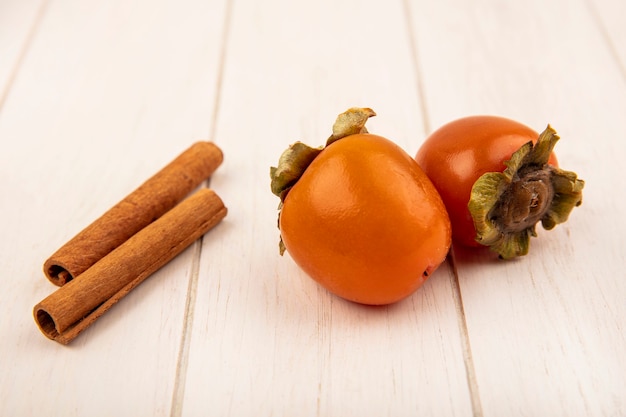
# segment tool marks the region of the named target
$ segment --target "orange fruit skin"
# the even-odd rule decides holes
[[[434,186],[412,157],[394,143],[380,136],[369,134],[358,134],[343,138],[326,147],[311,164],[285,198],[280,217],[279,225],[283,242],[290,256],[307,274],[332,293],[358,303],[376,305],[390,304],[405,298],[417,290],[444,260],[451,244],[451,226],[445,207]]]
[[[472,186],[486,172],[503,172],[506,167],[504,162],[510,159],[513,153],[527,142],[536,142],[539,135],[536,131],[517,121],[497,116],[480,115],[466,117],[449,122],[432,133],[425,141],[417,152],[415,159],[434,184],[444,202],[451,220],[454,242],[467,247],[478,247],[482,246],[475,240],[476,235],[473,220],[468,208]],[[553,152],[548,163],[558,168],[556,156]]]

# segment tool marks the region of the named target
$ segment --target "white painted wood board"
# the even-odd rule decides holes
[[[246,0],[101,2],[66,0],[30,1],[0,0],[0,267],[5,284],[0,292],[0,415],[89,416],[223,416],[435,415],[440,416],[618,416],[626,414],[626,293],[624,244],[626,208],[618,179],[626,134],[626,83],[623,2],[615,0],[538,1],[457,0],[331,1]],[[512,262],[497,262],[487,253],[458,249],[417,293],[392,307],[368,308],[337,299],[305,276],[288,256],[277,255],[276,199],[269,191],[269,169],[286,146],[298,139],[317,146],[327,138],[336,114],[352,106],[371,106],[379,115],[368,122],[369,131],[391,138],[413,155],[427,134],[449,120],[470,114],[489,113],[512,117],[539,130],[550,122],[563,138],[556,147],[562,167],[577,171],[586,182],[584,204],[573,212],[569,222],[533,240],[529,256]],[[225,160],[209,183],[224,200],[230,211],[224,222],[131,293],[68,347],[61,346],[41,336],[31,316],[32,306],[56,289],[44,278],[40,265],[54,250],[197,139],[212,139],[224,150]]]

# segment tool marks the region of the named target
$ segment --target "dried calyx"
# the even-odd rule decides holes
[[[473,186],[468,207],[473,219],[478,242],[489,247],[505,259],[528,254],[530,236],[537,236],[535,226],[540,221],[545,229],[550,230],[558,224],[566,221],[572,209],[582,204],[582,190],[585,182],[577,178],[575,173],[557,168],[548,164],[549,157],[559,137],[549,125],[534,144],[529,141],[513,154],[510,160],[504,162],[507,168],[502,172],[487,173],[480,177]]]
[[[272,193],[280,197],[282,204],[288,192],[295,184],[310,164],[324,148],[323,146],[314,148],[298,141],[293,144],[283,152],[279,159],[278,166],[270,168],[271,187]],[[349,109],[337,117],[332,129],[332,133],[326,142],[325,146],[328,146],[334,142],[345,137],[355,134],[368,133],[365,124],[369,118],[377,114],[370,108],[355,108]]]

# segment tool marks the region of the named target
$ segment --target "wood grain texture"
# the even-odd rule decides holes
[[[68,0],[30,1],[0,0],[0,264],[4,284],[0,296],[0,415],[33,416],[271,416],[577,416],[610,417],[626,415],[626,292],[624,243],[626,211],[618,177],[626,134],[626,41],[623,22],[624,3],[618,0],[436,1],[415,0],[294,2],[286,0],[84,1]],[[583,206],[574,210],[568,223],[533,240],[529,256],[512,262],[497,262],[489,253],[458,249],[416,294],[396,305],[376,309],[355,305],[332,296],[303,274],[288,255],[278,256],[277,202],[269,189],[269,168],[288,145],[298,139],[315,146],[326,140],[336,115],[350,106],[371,106],[379,115],[368,122],[369,131],[386,136],[414,154],[428,132],[457,117],[485,112],[511,117],[540,130],[550,122],[562,137],[556,148],[562,167],[576,171],[586,182]],[[209,183],[230,209],[226,220],[132,292],[66,348],[42,337],[31,315],[32,305],[56,289],[43,277],[42,262],[52,252],[196,140],[215,140],[226,158]]]

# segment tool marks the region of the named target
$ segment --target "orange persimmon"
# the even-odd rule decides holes
[[[330,139],[324,148],[311,148],[298,142],[283,154],[279,168],[272,168],[273,191],[282,199],[279,226],[283,247],[307,274],[332,293],[358,303],[377,305],[393,303],[406,297],[418,289],[444,260],[451,244],[451,226],[445,207],[434,186],[412,157],[390,140],[368,133],[364,128],[364,120],[375,114],[369,109],[350,109],[339,117]]]
[[[470,247],[488,246],[505,259],[528,254],[530,236],[536,236],[535,225],[539,222],[548,230],[567,220],[572,209],[581,204],[584,181],[578,179],[575,173],[560,169],[553,149],[559,137],[550,125],[540,134],[523,124],[507,118],[487,115],[480,115],[461,118],[445,124],[430,135],[417,152],[415,159],[434,184],[445,204],[450,217],[454,243]]]

